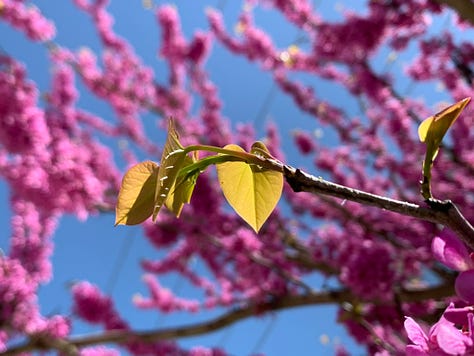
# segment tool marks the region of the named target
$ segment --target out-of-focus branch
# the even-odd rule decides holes
[[[474,249],[474,228],[464,217],[452,201],[432,201],[425,207],[413,203],[405,202],[369,193],[326,181],[324,179],[316,177],[289,166],[285,165],[283,168],[285,178],[295,192],[299,192],[303,191],[315,194],[322,194],[349,200],[365,205],[376,207],[404,215],[444,225],[453,231],[472,249]]]
[[[263,266],[273,271],[287,281],[296,285],[300,287],[307,292],[311,293],[314,292],[313,289],[298,278],[292,275],[278,266],[269,259],[263,256],[255,254],[250,253],[246,253],[246,256],[255,263],[259,265]],[[207,236],[210,242],[222,248],[223,248],[223,244],[217,239],[211,236]]]
[[[48,337],[34,336],[27,343],[8,349],[0,354],[4,356],[9,355],[17,355],[23,352],[57,350],[70,355],[77,355],[80,348],[101,344],[111,343],[116,344],[125,344],[131,342],[141,342],[148,343],[200,335],[212,332],[253,316],[269,312],[298,307],[327,304],[355,303],[360,303],[360,298],[356,297],[348,289],[337,290],[299,295],[287,295],[279,297],[272,297],[267,301],[231,310],[221,316],[211,320],[186,326],[169,328],[143,332],[128,330],[116,330],[108,331],[98,334],[71,338],[63,340],[52,340]],[[440,299],[450,296],[454,293],[452,283],[416,290],[404,291],[399,293],[399,301],[406,302],[414,302],[429,299]],[[369,301],[377,304],[379,301]]]
[[[471,0],[432,0],[439,4],[448,6],[449,7],[458,14],[459,17],[468,22],[474,26],[474,2]]]

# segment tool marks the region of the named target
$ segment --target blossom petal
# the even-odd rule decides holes
[[[464,271],[474,267],[470,258],[469,259],[469,254],[464,244],[455,236],[453,232],[448,229],[444,229],[439,236],[435,237],[432,242],[432,251],[436,259],[448,267],[458,271]]]
[[[437,323],[436,323],[430,328],[429,335],[429,339],[432,340],[435,338],[438,333],[440,328],[444,325],[450,327],[454,324],[448,320],[444,317],[444,313],[448,312],[454,309],[455,309],[454,303],[451,302],[447,307],[445,311],[442,316]]]
[[[437,331],[436,339],[439,347],[445,352],[450,355],[464,355],[466,351],[467,347],[472,345],[472,340],[468,336],[464,334],[453,325],[442,324],[444,325],[440,325]]]
[[[428,356],[429,354],[428,352],[424,350],[421,346],[417,345],[407,345],[405,350],[406,354],[406,356]]]
[[[467,326],[468,324],[468,314],[474,312],[474,308],[471,306],[466,306],[468,307],[447,309],[443,314],[443,315],[446,319],[447,320],[454,324],[458,325]]]
[[[428,343],[427,345],[428,338],[423,330],[419,324],[410,317],[406,317],[404,324],[405,329],[409,338],[414,344],[418,345],[424,350],[428,350]]]
[[[457,295],[466,301],[470,303],[474,303],[474,270],[469,270],[460,273],[456,279],[455,284],[455,288]]]

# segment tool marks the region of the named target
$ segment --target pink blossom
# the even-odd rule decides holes
[[[114,349],[108,348],[101,346],[97,346],[99,347],[91,347],[85,348],[80,351],[80,356],[119,356],[120,352],[119,351]]]
[[[194,347],[189,351],[188,356],[225,356],[226,354],[223,350],[219,349],[209,349],[201,346],[198,346]]]
[[[309,134],[306,133],[301,131],[296,131],[294,134],[294,139],[298,148],[299,148],[300,152],[304,154],[308,154],[312,152],[314,149],[314,144],[312,139]]]
[[[428,335],[425,332],[412,318],[407,317],[404,324],[408,336],[414,345],[407,345],[406,351],[408,355],[434,355],[438,356],[449,355],[460,355],[469,354],[474,351],[473,345],[472,332],[465,334],[456,328],[453,323],[449,322],[444,316],[434,325],[430,329]],[[472,320],[473,314],[470,314],[470,328],[472,325]],[[455,307],[451,304],[446,311]]]
[[[379,298],[383,300],[389,298],[392,287],[396,282],[397,276],[395,272],[394,263],[391,250],[386,244],[378,244],[370,240],[362,242],[360,247],[353,246],[352,251],[348,251],[349,254],[346,261],[342,267],[340,277],[342,282],[353,290],[357,294],[366,298]]]
[[[2,330],[1,332],[0,330],[0,352],[4,352],[6,350],[8,339],[8,335],[6,331]]]
[[[40,315],[36,297],[37,282],[29,276],[28,271],[24,269],[18,260],[3,256],[0,256],[0,306],[0,323],[7,327],[0,332],[0,349],[5,349],[5,343],[9,338],[9,333],[31,334],[39,333],[54,337],[60,338],[68,336],[70,329],[69,322],[65,317],[59,316],[53,316],[49,319],[44,318]]]
[[[184,310],[190,312],[195,312],[199,310],[199,303],[196,301],[190,301],[178,298],[168,289],[161,286],[159,282],[151,275],[145,275],[144,280],[149,289],[151,295],[150,298],[145,298],[141,296],[137,296],[134,298],[134,302],[139,308],[146,309],[156,308],[162,312],[167,313]]]
[[[280,11],[289,21],[302,28],[305,29],[317,26],[317,24],[321,21],[316,11],[314,11],[313,7],[310,1],[304,0],[293,0],[289,1],[281,0],[275,0],[271,1],[267,1],[270,3]]]
[[[28,271],[32,283],[47,282],[51,277],[51,263],[49,260],[53,247],[51,240],[51,236],[56,227],[56,216],[49,216],[39,211],[31,201],[24,200],[17,196],[11,202],[14,214],[11,220],[12,230],[10,256],[20,261],[23,267]]]
[[[218,96],[218,91],[216,87],[209,78],[206,72],[195,67],[191,74],[192,85],[197,94],[201,96],[203,103],[199,113],[202,123],[201,134],[203,138],[202,143],[219,146],[224,146],[231,138],[230,126],[227,120],[223,117],[221,112],[222,104]]]
[[[3,146],[11,153],[24,153],[34,151],[44,150],[49,143],[51,138],[45,119],[44,111],[37,107],[38,91],[33,82],[28,80],[25,68],[17,62],[10,58],[5,56],[0,56],[0,63],[4,69],[0,73],[0,94],[3,99],[0,104],[0,116],[3,118],[0,123],[0,140]]]
[[[192,41],[188,46],[187,55],[188,59],[192,62],[200,65],[204,62],[206,58],[209,53],[211,44],[211,39],[210,34],[199,31],[196,32]]]
[[[54,24],[43,16],[39,9],[35,6],[20,1],[12,0],[3,0],[1,6],[1,14],[0,18],[19,30],[24,32],[32,41],[45,41],[52,40],[56,32]]]
[[[222,14],[218,11],[214,9],[207,9],[207,17],[210,24],[211,29],[214,35],[230,50],[235,53],[242,53],[244,50],[244,46],[238,41],[230,36],[226,33],[223,19]]]
[[[74,312],[80,317],[91,323],[102,325],[107,330],[128,330],[129,326],[117,312],[110,298],[106,296],[95,286],[87,282],[81,282],[74,285],[72,289],[74,303],[73,308]],[[189,355],[186,351],[181,349],[174,341],[143,342],[134,340],[129,342],[124,345],[130,353],[141,355],[160,354],[166,355],[171,354],[181,356]],[[104,352],[107,355],[116,355],[115,350],[100,348],[89,348],[83,351],[84,355],[96,355],[100,352]],[[216,349],[216,356],[225,355],[217,349]]]
[[[160,55],[178,62],[183,60],[186,53],[186,44],[185,40],[182,36],[178,14],[176,9],[172,5],[168,5],[158,8],[156,15],[162,29],[162,44],[160,52]]]
[[[452,231],[445,228],[439,235],[433,238],[432,245],[432,250],[435,258],[450,268],[459,271],[465,271],[470,269],[474,269],[474,261],[471,259],[466,247]]]
[[[105,323],[107,319],[114,314],[112,302],[109,297],[104,296],[95,286],[87,282],[76,283],[72,288],[72,291],[74,302],[73,310],[78,316],[91,323]]]
[[[449,229],[444,229],[441,234],[433,239],[432,248],[434,256],[441,262],[451,268],[461,272],[457,277],[455,283],[456,294],[469,303],[474,303],[474,291],[472,287],[474,280],[474,261],[464,245]]]
[[[56,338],[66,338],[70,333],[71,329],[70,320],[63,316],[56,315],[47,320],[44,328],[41,333],[45,333],[50,336]]]
[[[328,58],[335,58],[339,60],[345,61],[349,60],[354,61],[361,61],[372,51],[378,46],[384,35],[384,28],[382,19],[366,18],[350,15],[343,24],[332,24],[328,23],[318,25],[317,38],[314,45],[315,52]]]

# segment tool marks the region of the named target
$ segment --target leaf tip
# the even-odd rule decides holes
[[[471,101],[471,97],[467,97],[463,99],[459,102],[462,104],[462,108],[463,108]]]
[[[434,116],[431,116],[426,119],[422,121],[418,128],[418,133],[419,139],[421,142],[425,142],[427,136],[428,130],[431,125],[432,120],[433,122]]]
[[[440,111],[434,115],[426,119],[420,124],[418,128],[418,132],[419,138],[421,142],[434,141],[440,142],[447,131],[452,125],[456,120],[467,105],[471,100],[470,96],[463,99],[451,105]]]

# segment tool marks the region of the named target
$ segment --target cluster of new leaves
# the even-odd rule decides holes
[[[172,121],[170,120],[167,139],[164,147],[161,161],[159,165],[150,161],[139,163],[128,170],[123,179],[117,202],[116,213],[116,224],[135,225],[143,222],[152,215],[155,223],[157,215],[163,204],[178,218],[185,203],[189,203],[198,177],[210,164],[216,164],[220,185],[227,200],[234,209],[257,233],[273,210],[281,196],[283,185],[283,175],[281,171],[281,165],[270,163],[275,160],[262,142],[254,142],[248,155],[239,145],[227,145],[222,149],[210,146],[191,146],[186,149],[180,143]],[[211,150],[220,154],[199,160],[198,155],[188,156],[191,151],[197,152],[201,150]]]

